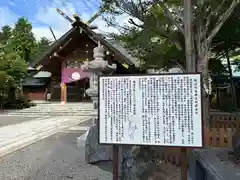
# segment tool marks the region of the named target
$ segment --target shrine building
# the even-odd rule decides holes
[[[115,74],[119,74],[140,73],[138,60],[132,56],[119,44],[121,43],[114,40],[110,40],[95,32],[88,26],[76,18],[70,30],[52,44],[49,49],[32,63],[31,67],[36,69],[40,72],[48,72],[52,75],[48,78],[47,85],[44,85],[45,91],[42,90],[37,92],[38,99],[42,96],[42,99],[48,99],[52,101],[60,101],[64,103],[69,102],[73,102],[88,101],[90,98],[86,95],[85,90],[89,88],[89,79],[91,75],[90,73],[82,71],[81,66],[84,62],[93,60],[93,49],[100,43],[105,49],[105,55],[104,60],[108,60],[109,64],[116,63],[117,67]],[[34,94],[31,90],[34,85],[30,85],[26,90],[28,94]],[[33,101],[35,97],[32,95]]]

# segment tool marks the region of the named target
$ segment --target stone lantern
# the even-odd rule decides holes
[[[98,109],[98,76],[101,75],[106,74],[110,74],[116,70],[116,64],[110,65],[109,66],[108,62],[103,59],[104,57],[104,50],[103,46],[99,43],[98,42],[98,46],[94,48],[93,53],[94,60],[89,62],[84,63],[82,66],[83,71],[91,72],[92,74],[91,78],[90,79],[90,88],[86,90],[87,95],[90,96],[93,102],[94,109]],[[93,119],[93,123],[90,129],[89,129],[85,144],[85,158],[86,162],[91,163],[95,163],[101,161],[112,160],[112,146],[103,145],[99,145],[98,138],[99,134],[98,125],[97,120],[98,122],[98,115],[96,115]]]

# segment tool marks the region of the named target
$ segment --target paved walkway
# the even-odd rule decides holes
[[[12,111],[0,116],[0,122],[4,117],[4,122],[13,117],[20,120],[15,123],[3,123],[0,127],[0,179],[13,180],[51,180],[61,180],[65,179],[86,180],[108,180],[112,179],[112,163],[105,163],[100,166],[93,166],[86,163],[84,159],[85,151],[85,145],[84,141],[80,141],[77,149],[77,138],[80,136],[85,137],[85,133],[92,124],[91,118],[94,113],[91,103],[73,103],[64,105],[58,104],[40,104],[34,107],[28,109]]]
[[[37,118],[38,117],[31,117],[17,116],[1,115],[0,116],[0,127],[4,126],[17,124],[33,120]]]
[[[67,128],[63,131],[61,131],[54,135],[24,148],[15,152],[0,158],[0,179],[7,180],[75,180],[112,180],[112,162],[106,162],[99,164],[96,166],[90,165],[85,162],[85,145],[83,141],[78,150],[76,138],[81,135],[85,132],[86,128],[91,125],[92,121],[86,121],[75,126],[70,127],[72,128]]]
[[[0,157],[24,147],[43,139],[59,132],[67,128],[74,126],[91,118],[94,112],[91,103],[70,103],[62,105],[58,103],[52,103],[50,104],[38,104],[37,106],[26,109],[21,110],[17,110],[11,111],[3,115],[0,115]],[[14,120],[8,123],[9,118]]]
[[[87,116],[83,116],[79,117],[52,117],[46,118],[46,117],[18,124],[0,127],[0,157],[12,152],[43,139],[52,135],[64,129],[75,125],[85,121],[89,119],[91,117]]]

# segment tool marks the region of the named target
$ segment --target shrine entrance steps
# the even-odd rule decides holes
[[[96,114],[97,113],[96,110],[93,109],[93,104],[91,103],[71,103],[61,104],[58,102],[54,103],[40,103],[33,107],[28,108],[20,110],[17,110],[11,111],[4,115],[12,116],[16,116],[35,117],[43,117],[50,116],[48,117],[61,116],[91,116]]]

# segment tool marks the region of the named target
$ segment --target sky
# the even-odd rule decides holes
[[[21,17],[26,17],[32,23],[33,27],[33,31],[35,35],[38,40],[42,37],[46,37],[52,40],[54,39],[49,29],[49,25],[53,30],[57,38],[58,38],[66,32],[71,28],[71,24],[63,17],[57,13],[56,8],[58,8],[72,18],[74,14],[78,14],[85,22],[100,9],[101,0],[12,0],[4,1],[0,0],[0,28],[5,25],[13,26],[17,19]],[[111,27],[107,26],[106,22],[103,20],[102,15],[91,24],[99,26],[97,32],[103,33],[114,32],[118,32],[118,29]],[[118,18],[119,23],[127,23],[129,18],[127,15],[123,15]]]

